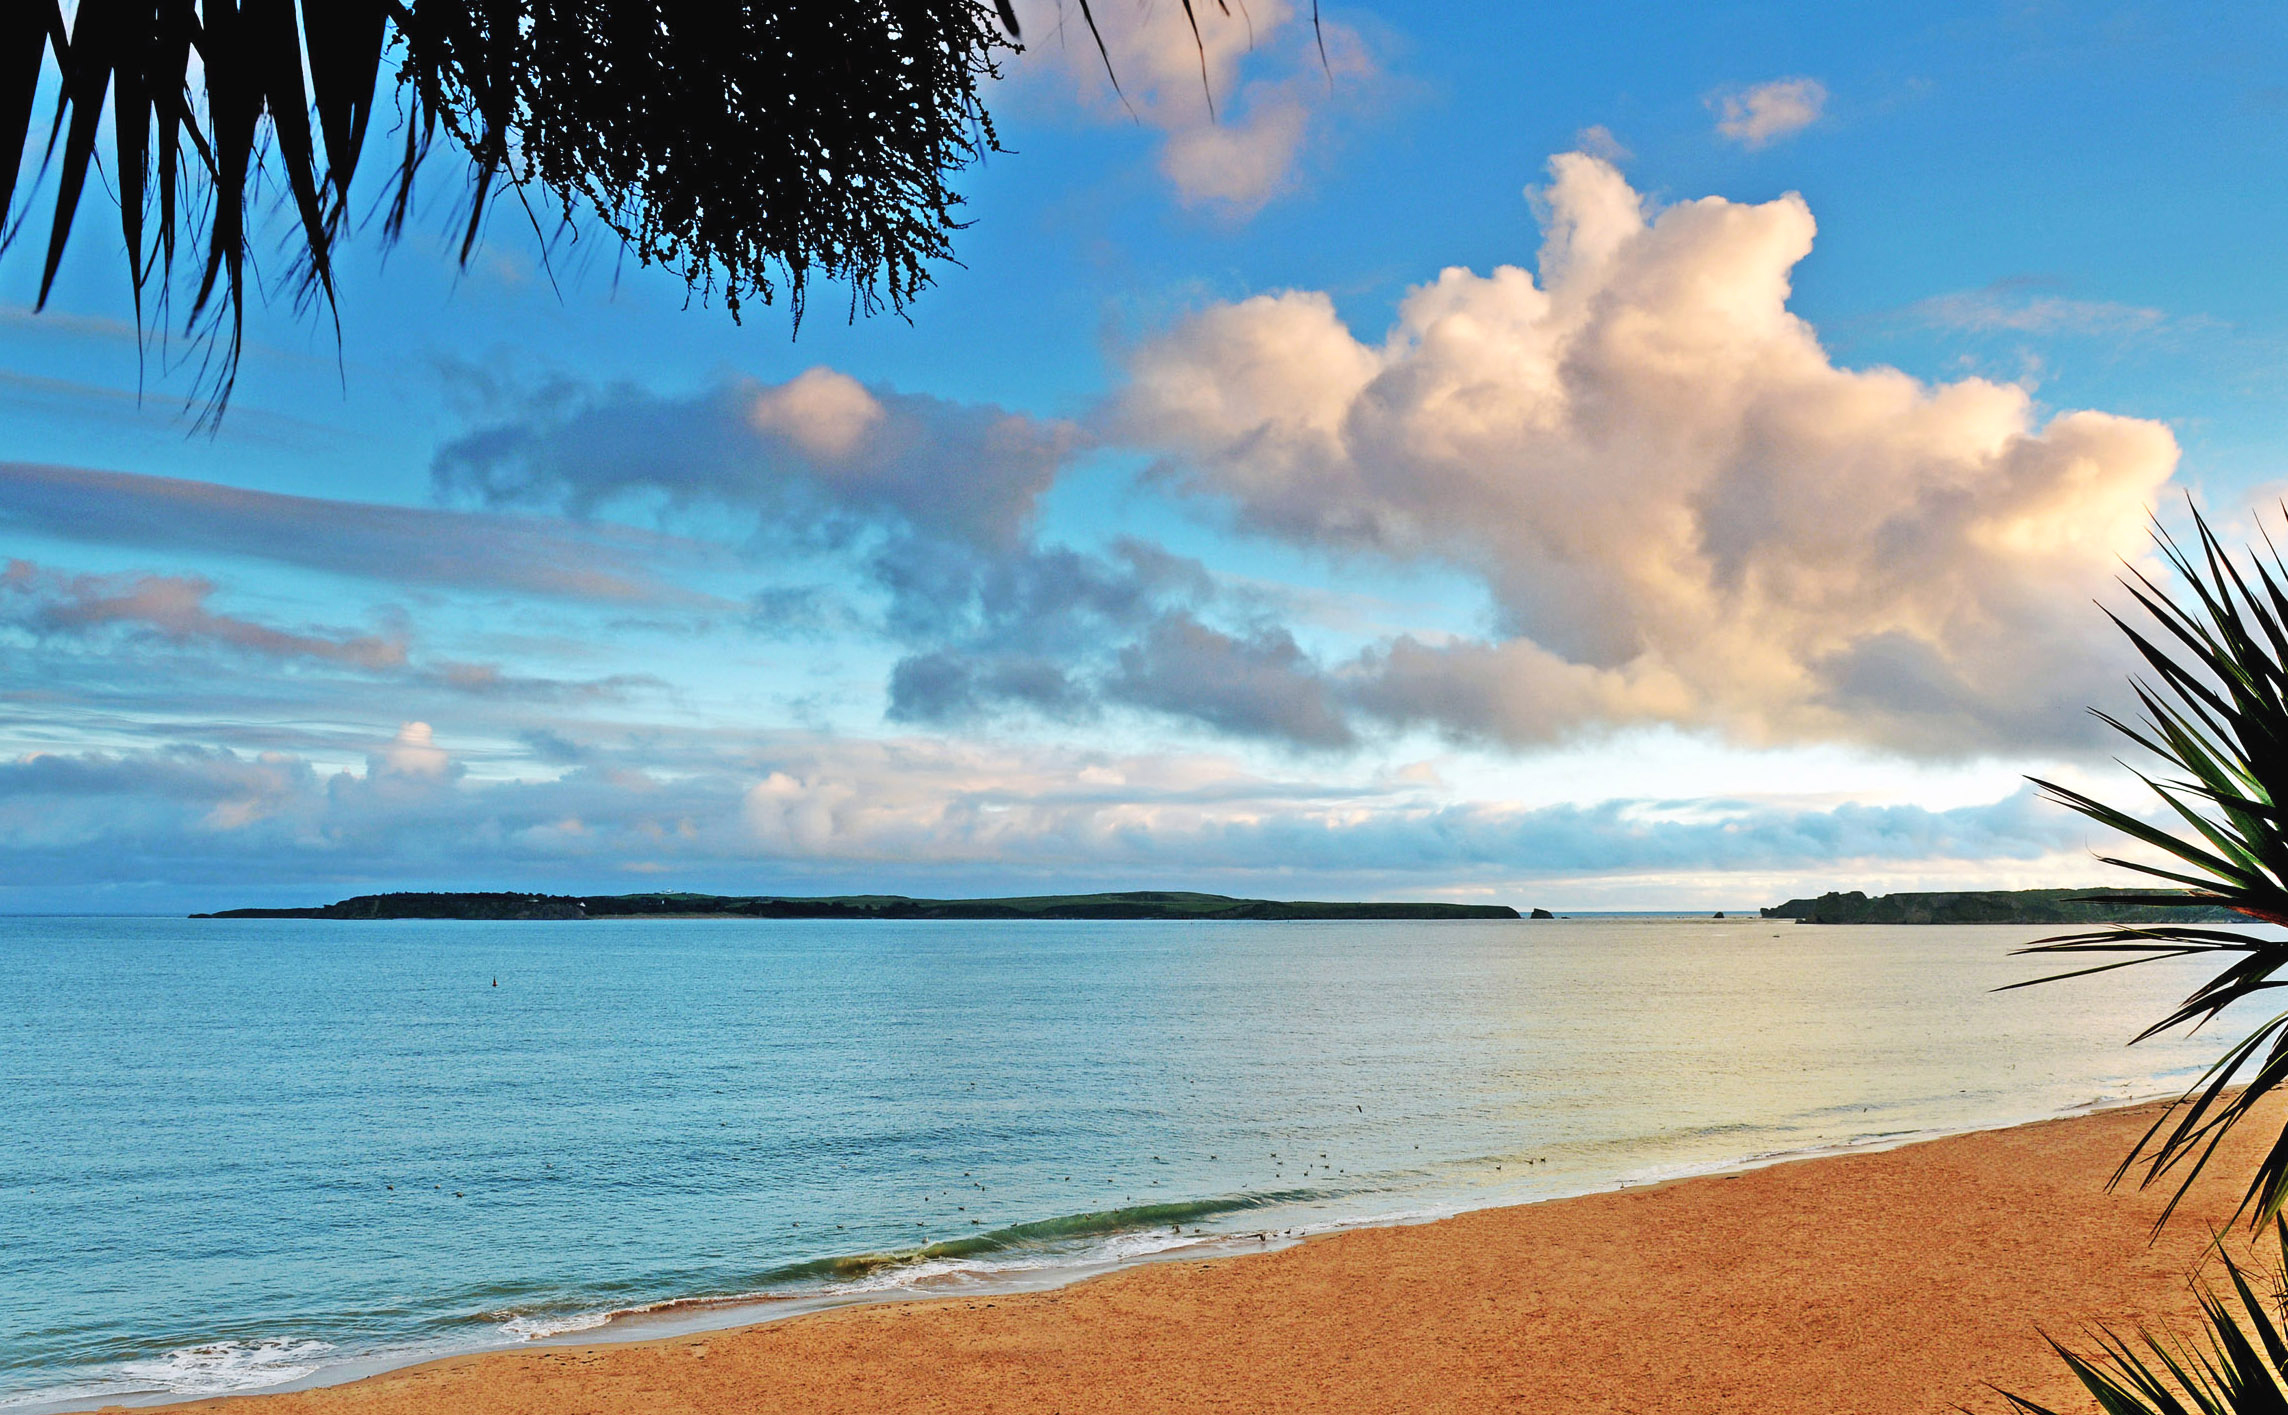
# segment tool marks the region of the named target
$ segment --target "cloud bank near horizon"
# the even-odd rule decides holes
[[[1408,779],[1269,778],[1226,758],[1021,749],[916,737],[859,742],[795,733],[766,734],[732,751],[697,746],[676,771],[648,765],[624,746],[589,745],[553,780],[508,780],[475,776],[424,722],[370,745],[362,768],[328,768],[295,751],[243,752],[184,743],[131,751],[39,753],[0,764],[0,910],[74,891],[202,899],[431,886],[629,890],[700,882],[724,890],[961,889],[965,880],[1052,880],[1132,887],[1171,883],[1270,894],[1510,893],[1586,877],[1835,879],[2052,861],[2081,840],[2074,821],[2022,791],[1989,804],[1938,811],[1910,805],[1803,808],[1741,800],[1678,802],[1617,801],[1527,809],[1439,799]]]

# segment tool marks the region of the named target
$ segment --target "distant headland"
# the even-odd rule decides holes
[[[976,899],[933,899],[888,895],[814,897],[728,896],[676,892],[595,896],[565,896],[519,893],[393,893],[352,897],[326,906],[281,909],[243,908],[189,916],[193,918],[386,920],[391,919],[566,920],[606,918],[1214,920],[1383,920],[1518,919],[1519,913],[1509,906],[1424,902],[1335,902],[1246,899],[1191,892],[1147,891]]]
[[[1764,918],[1786,918],[1813,924],[2062,924],[2247,922],[2240,914],[2214,905],[2157,906],[2107,902],[2103,888],[2002,891],[1901,893],[1871,897],[1859,891],[1825,893],[1815,899],[1796,899],[1760,910]]]

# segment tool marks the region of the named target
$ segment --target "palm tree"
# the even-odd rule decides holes
[[[2156,851],[2155,861],[2105,860],[2175,889],[2093,896],[2132,907],[2216,903],[2264,924],[2288,925],[2288,657],[2288,570],[2275,547],[2236,562],[2195,510],[2196,554],[2157,530],[2156,544],[2186,590],[2180,601],[2134,570],[2123,584],[2153,623],[2147,631],[2112,616],[2155,676],[2133,686],[2143,712],[2134,725],[2100,712],[2099,717],[2165,765],[2163,775],[2138,775],[2188,834],[2166,829],[2070,788],[2037,781],[2048,797]],[[2259,1163],[2238,1207],[2254,1228],[2274,1227],[2282,1262],[2270,1301],[2259,1299],[2242,1270],[2225,1258],[2230,1298],[2199,1286],[2206,1343],[2140,1333],[2136,1343],[2100,1328],[2094,1358],[2051,1343],[2107,1415],[2288,1415],[2288,1333],[2279,1314],[2288,1265],[2288,1125]],[[2110,1177],[2116,1185],[2142,1164],[2141,1188],[2174,1178],[2177,1186],[2155,1228],[2168,1221],[2225,1136],[2288,1079],[2288,1012],[2258,1024],[2164,1111]],[[2288,961],[2288,942],[2229,929],[2151,924],[2122,925],[2044,940],[2021,953],[2125,956],[2033,982],[2048,982],[2168,958],[2215,958],[2225,966],[2133,1041],[2185,1024],[2205,1025],[2239,1002],[2287,985],[2275,976]],[[2051,1415],[2041,1405],[2002,1393],[2024,1415]]]
[[[2049,798],[2158,852],[2159,864],[2104,857],[2105,862],[2177,888],[2104,894],[2093,899],[2134,906],[2218,904],[2264,924],[2288,925],[2288,807],[2288,705],[2288,569],[2275,549],[2237,564],[2195,510],[2196,556],[2159,531],[2155,543],[2187,589],[2181,604],[2139,572],[2123,583],[2154,625],[2148,633],[2109,613],[2155,675],[2132,684],[2143,712],[2135,726],[2100,711],[2095,715],[2164,764],[2164,776],[2137,775],[2191,834],[2169,831],[2062,785],[2035,780]],[[2141,1187],[2178,1178],[2163,1224],[2231,1129],[2288,1078],[2288,1013],[2281,1013],[2240,1039],[2157,1120],[2112,1177],[2117,1184],[2142,1162]],[[2049,982],[2167,958],[2217,958],[2226,965],[2133,1042],[2185,1024],[2207,1024],[2235,1003],[2286,985],[2273,977],[2288,961],[2288,942],[2235,930],[2138,923],[2043,940],[2022,953],[2128,956],[2032,982]],[[2288,1128],[2283,1128],[2259,1166],[2240,1204],[2253,1226],[2271,1224],[2288,1204]]]
[[[56,180],[38,300],[46,305],[99,147],[108,99],[121,234],[139,327],[151,292],[162,328],[179,239],[197,251],[183,328],[211,352],[208,412],[220,413],[235,379],[248,281],[250,200],[266,191],[293,210],[287,285],[303,300],[333,308],[335,244],[350,224],[352,192],[386,73],[395,81],[394,172],[377,210],[385,241],[402,234],[418,172],[440,141],[466,156],[458,254],[467,262],[502,191],[513,196],[545,240],[586,218],[602,222],[641,263],[667,268],[738,316],[744,301],[784,299],[798,324],[812,278],[847,283],[852,314],[902,310],[928,286],[962,224],[948,178],[997,147],[978,89],[1020,38],[1012,0],[486,0],[81,0],[67,21],[65,0],[8,0],[0,6],[0,139],[15,133],[22,161],[0,171],[0,251],[29,216],[12,208],[18,174],[35,152]],[[57,105],[43,141],[32,120],[48,57],[57,71]],[[1090,0],[1077,4],[1110,68]]]
[[[2264,1275],[2270,1292],[2260,1296],[2247,1273],[2227,1255],[2220,1255],[2230,1290],[2228,1297],[2207,1284],[2196,1284],[2195,1293],[2202,1310],[2206,1341],[2199,1344],[2142,1331],[2134,1342],[2107,1328],[2097,1330],[2098,1358],[2083,1357],[2053,1340],[2051,1346],[2106,1415],[2288,1415],[2288,1398],[2280,1379],[2288,1370],[2288,1322],[2281,1313],[2281,1296],[2288,1279],[2288,1223],[2275,1225],[2281,1264]],[[2058,1415],[2055,1411],[2020,1396],[1998,1391],[2018,1415]]]

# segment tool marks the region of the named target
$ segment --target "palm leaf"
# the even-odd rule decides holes
[[[810,283],[823,277],[849,286],[851,314],[903,310],[927,288],[963,223],[950,178],[999,146],[980,93],[1019,36],[1011,0],[251,0],[80,0],[67,26],[60,0],[0,3],[0,129],[28,159],[43,65],[52,54],[60,82],[47,155],[57,160],[39,301],[53,292],[109,107],[123,244],[139,322],[153,278],[164,306],[179,239],[204,247],[183,323],[209,355],[208,416],[219,415],[235,383],[250,265],[250,200],[271,185],[294,216],[290,267],[303,298],[335,307],[334,245],[351,227],[352,198],[384,73],[399,92],[401,123],[379,236],[397,240],[414,206],[414,180],[440,136],[469,160],[455,212],[460,260],[472,259],[502,194],[512,196],[537,231],[601,221],[639,261],[668,269],[739,317],[745,300],[783,301],[799,325]],[[1201,5],[1180,0],[1208,83]],[[1094,0],[1078,3],[1109,74],[1113,69]],[[0,214],[13,213],[19,162],[0,175]],[[1326,63],[1317,3],[1311,18]],[[21,214],[0,231],[4,251]]]
[[[2282,1264],[2270,1274],[2271,1300],[2259,1295],[2245,1271],[2221,1252],[2229,1294],[2205,1284],[2195,1286],[2205,1340],[2197,1344],[2171,1335],[2137,1331],[2134,1341],[2102,1326],[2091,1335],[2096,1351],[2085,1356],[2050,1338],[2050,1345],[2105,1415],[2288,1415],[2288,1334],[2283,1331],[2280,1294],[2288,1279],[2288,1223],[2274,1222]],[[2009,1392],[1996,1390],[2019,1415],[2058,1415],[2049,1408]]]
[[[2047,798],[2170,857],[2172,866],[2105,858],[2106,862],[2157,880],[2194,887],[2194,895],[2127,891],[2098,897],[2139,907],[2213,903],[2267,924],[2288,925],[2288,578],[2277,552],[2236,562],[2195,509],[2196,551],[2189,552],[2156,526],[2154,540],[2180,588],[2175,596],[2135,570],[2122,583],[2156,628],[2151,634],[2111,615],[2154,676],[2133,684],[2142,715],[2134,725],[2100,712],[2099,718],[2172,771],[2137,776],[2182,829],[2168,829],[2070,788],[2035,780]],[[2141,1188],[2174,1177],[2177,1187],[2158,1222],[2166,1223],[2229,1132],[2271,1093],[2288,1085],[2288,1015],[2282,1013],[2242,1037],[2162,1114],[2112,1176],[2118,1184],[2142,1164]],[[2115,956],[2115,961],[2076,967],[2031,982],[2051,982],[2162,959],[2218,957],[2225,965],[2173,1010],[2132,1038],[2140,1042],[2174,1027],[2207,1025],[2233,1006],[2284,985],[2274,978],[2288,961],[2288,941],[2230,930],[2125,925],[2044,939],[2021,953]],[[2262,1159],[2240,1206],[2254,1225],[2278,1222],[2288,1201],[2288,1126]]]
[[[511,193],[536,226],[601,220],[643,262],[674,270],[700,296],[720,296],[735,318],[746,299],[783,300],[799,319],[809,283],[821,277],[849,285],[852,313],[902,309],[926,288],[962,222],[949,178],[997,146],[980,94],[1016,35],[1008,0],[492,0],[80,0],[67,23],[60,0],[15,0],[0,6],[0,127],[28,160],[43,66],[52,60],[59,83],[41,180],[53,179],[38,298],[52,295],[93,168],[113,164],[121,237],[139,322],[154,278],[163,303],[180,239],[201,247],[182,326],[209,352],[208,413],[220,413],[236,379],[259,198],[273,192],[291,217],[290,269],[304,297],[334,308],[336,243],[352,226],[352,200],[384,74],[401,94],[401,133],[380,236],[395,240],[413,208],[413,180],[440,135],[470,159],[457,216],[460,259],[472,259],[501,193]],[[18,166],[0,178],[1,249],[15,230]],[[98,154],[108,113],[112,141]]]
[[[31,124],[44,58],[51,49],[61,58],[68,44],[60,5],[20,0],[0,8],[0,142],[12,141],[14,150],[28,153],[31,137]],[[0,163],[0,221],[8,221],[0,230],[0,248],[5,248],[15,226],[8,220],[21,163]]]

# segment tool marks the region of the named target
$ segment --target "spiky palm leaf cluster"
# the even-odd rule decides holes
[[[2096,898],[2131,905],[2219,904],[2265,923],[2288,924],[2288,786],[2288,570],[2276,551],[2237,563],[2196,511],[2197,555],[2157,531],[2155,542],[2188,591],[2182,604],[2140,572],[2123,583],[2156,627],[2146,632],[2109,613],[2155,675],[2134,685],[2143,715],[2135,726],[2101,712],[2097,716],[2172,768],[2166,776],[2138,775],[2191,833],[2168,831],[2067,787],[2036,781],[2050,798],[2163,854],[2166,864],[2106,857],[2106,862],[2196,893],[2113,893]],[[2112,1178],[2117,1183],[2143,1162],[2142,1187],[2175,1175],[2178,1187],[2161,1217],[2164,1224],[2231,1129],[2288,1079],[2288,1013],[2266,1021],[2236,1043],[2154,1123]],[[2218,958],[2227,965],[2134,1041],[2186,1024],[2204,1025],[2238,1002],[2284,985],[2274,977],[2288,960],[2288,942],[2230,930],[2157,924],[2115,927],[2045,940],[2023,952],[2045,954],[2128,954],[2127,958],[2032,981],[2049,982],[2167,958]],[[2277,1221],[2288,1198],[2288,1127],[2261,1160],[2240,1205],[2255,1226]]]
[[[2288,1283],[2288,1225],[2275,1221],[2282,1265],[2270,1275],[2270,1297],[2259,1295],[2248,1274],[2228,1256],[2220,1253],[2231,1291],[2228,1298],[2206,1284],[2195,1288],[2203,1315],[2205,1342],[2197,1344],[2140,1330],[2134,1343],[2108,1328],[2097,1330],[2095,1358],[2078,1354],[2052,1339],[2050,1344],[2106,1415],[2288,1415],[2288,1336],[2281,1309],[2282,1284]],[[2008,1392],[1999,1392],[2020,1415],[2057,1415],[2048,1408]]]
[[[65,0],[10,0],[0,6],[0,132],[57,178],[38,299],[48,300],[91,170],[109,165],[139,321],[152,283],[164,301],[180,240],[199,251],[185,328],[220,335],[213,407],[229,396],[248,282],[250,204],[269,187],[293,209],[292,269],[302,292],[332,306],[334,260],[385,75],[396,85],[395,168],[384,213],[385,236],[402,231],[418,169],[440,136],[470,159],[459,252],[466,261],[504,187],[542,222],[600,218],[640,260],[666,267],[737,312],[743,299],[784,297],[798,316],[809,281],[821,276],[848,282],[854,310],[901,309],[930,282],[930,263],[948,258],[960,199],[946,179],[994,146],[979,88],[1016,34],[1008,0],[302,0],[80,0],[67,22]],[[45,61],[53,57],[58,103],[44,142],[32,122]],[[0,164],[0,212],[12,212],[11,238],[27,213],[12,211],[19,163]]]

